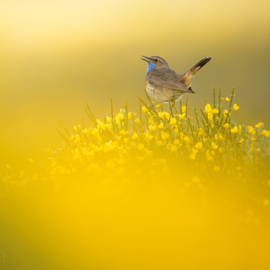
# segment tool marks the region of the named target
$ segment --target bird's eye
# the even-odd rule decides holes
[[[158,59],[155,59],[154,62],[158,62]]]

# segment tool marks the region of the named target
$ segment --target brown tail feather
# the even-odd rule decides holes
[[[199,70],[206,64],[211,60],[211,57],[207,57],[201,60],[188,71],[187,72],[183,74],[183,81],[186,87],[189,88],[191,87],[191,83],[194,77],[194,76],[198,70]]]
[[[194,74],[199,70],[206,64],[211,60],[211,57],[205,57],[205,58],[201,60],[195,65],[187,72],[184,74],[192,72]]]

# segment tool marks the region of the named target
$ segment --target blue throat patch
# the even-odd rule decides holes
[[[147,71],[146,76],[150,70],[151,71],[153,68],[156,68],[156,65],[152,62],[147,62],[148,66],[147,69]]]

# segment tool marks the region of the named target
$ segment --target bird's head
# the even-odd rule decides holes
[[[148,63],[148,67],[147,72],[148,73],[151,69],[156,68],[158,69],[166,67],[169,68],[169,66],[167,62],[162,58],[158,56],[150,56],[152,57],[141,56],[144,58],[140,58],[143,60],[147,62]]]

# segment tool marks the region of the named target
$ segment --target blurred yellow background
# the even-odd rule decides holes
[[[185,1],[126,1],[122,0],[110,1],[69,0],[41,1],[28,0],[20,1],[0,1],[0,71],[1,155],[1,170],[9,163],[14,164],[28,162],[29,158],[38,159],[43,156],[42,148],[48,146],[59,147],[62,140],[55,130],[54,125],[60,126],[59,117],[69,129],[75,124],[79,124],[83,118],[88,119],[84,110],[86,100],[97,117],[101,117],[110,110],[110,97],[114,100],[115,110],[122,108],[127,100],[131,110],[138,111],[138,95],[143,96],[146,63],[140,60],[140,55],[157,55],[166,59],[173,70],[183,73],[205,56],[211,56],[213,60],[197,74],[193,87],[196,94],[189,97],[189,106],[204,106],[204,99],[212,100],[212,85],[229,95],[232,87],[236,86],[236,102],[241,108],[235,119],[246,124],[253,124],[260,121],[267,123],[270,112],[268,103],[269,95],[268,79],[270,51],[270,19],[269,12],[270,4],[269,0]]]

